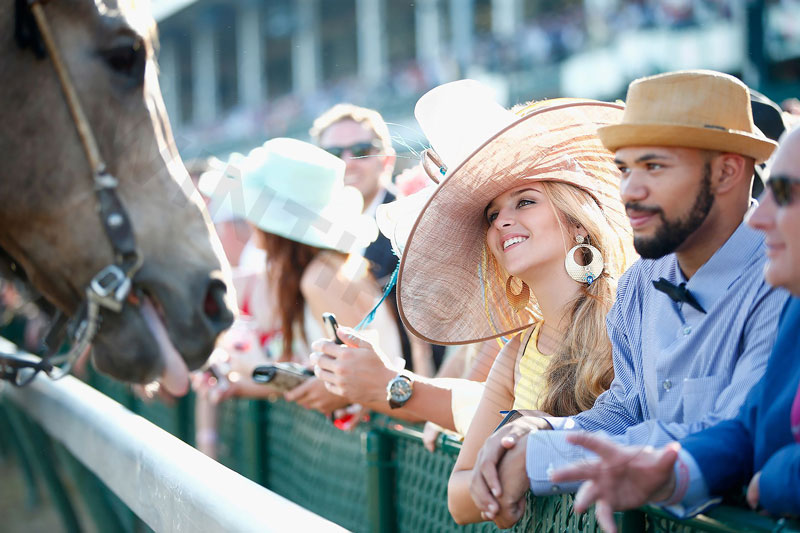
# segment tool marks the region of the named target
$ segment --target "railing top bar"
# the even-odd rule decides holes
[[[262,532],[295,531],[344,531],[341,527],[314,514],[226,468],[90,387],[69,376],[57,382],[39,375],[27,388],[0,386],[0,392],[39,423],[48,434],[65,445],[74,456],[91,470],[156,532],[195,531],[257,531]],[[7,341],[0,338],[0,349],[9,347]]]
[[[402,422],[384,415],[373,413],[371,419],[372,427],[393,436],[407,439],[418,442],[422,440],[422,430],[415,425]],[[459,453],[462,445],[462,442],[450,436],[445,433],[441,433],[437,439],[437,447],[456,456]]]

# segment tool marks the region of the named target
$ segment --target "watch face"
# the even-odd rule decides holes
[[[392,398],[393,399],[398,402],[403,402],[407,400],[411,396],[412,392],[412,387],[410,382],[406,379],[399,378],[401,379],[396,379],[392,382],[390,390]]]

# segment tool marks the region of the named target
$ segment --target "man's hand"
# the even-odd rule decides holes
[[[470,491],[473,501],[488,520],[492,520],[500,509],[498,498],[503,495],[504,489],[498,475],[498,466],[508,450],[514,448],[520,440],[532,431],[550,429],[549,424],[543,419],[535,417],[522,417],[504,425],[487,439],[477,456],[472,472]],[[520,446],[523,456],[523,472],[527,480],[524,466],[524,446]]]
[[[585,512],[592,504],[596,504],[595,514],[599,524],[606,532],[616,532],[616,526],[612,512],[636,508],[648,502],[665,500],[671,496],[675,488],[674,464],[678,456],[679,444],[672,443],[658,450],[648,446],[638,447],[619,445],[604,437],[587,433],[576,433],[567,436],[568,442],[584,447],[598,455],[600,459],[578,462],[551,473],[551,480],[556,483],[565,482],[584,481],[575,497],[574,510],[578,513]]]
[[[759,482],[761,473],[759,470],[753,477],[750,482],[748,486],[746,498],[748,503],[753,510],[757,509],[759,502],[760,497],[759,488]]]
[[[493,519],[496,525],[502,529],[510,528],[519,521],[525,511],[527,495],[529,488],[529,481],[526,469],[527,435],[523,435],[515,446],[506,452],[500,462],[498,474],[503,493],[497,498],[500,507]]]
[[[284,394],[285,401],[295,402],[307,409],[320,411],[327,416],[331,414],[337,409],[345,407],[350,403],[347,399],[328,391],[324,383],[317,378],[311,378]]]
[[[397,371],[387,367],[370,343],[357,335],[348,328],[338,328],[338,335],[347,344],[339,345],[327,340],[317,340],[312,345],[311,362],[315,364],[315,373],[331,393],[345,397],[353,403],[368,404],[378,402],[386,402],[386,388],[390,380],[395,377]]]

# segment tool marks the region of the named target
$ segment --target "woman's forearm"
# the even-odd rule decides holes
[[[448,484],[448,508],[455,522],[461,525],[483,521],[479,508],[473,502],[470,492],[470,485],[472,474],[472,470],[454,470],[451,475]]]
[[[390,416],[413,422],[422,422],[431,421],[446,429],[455,430],[451,401],[452,395],[451,388],[459,385],[452,382],[461,380],[446,378],[423,378],[414,374],[410,374],[415,383],[412,396],[404,406],[392,409],[386,396],[380,400],[370,402],[367,406],[371,409]]]

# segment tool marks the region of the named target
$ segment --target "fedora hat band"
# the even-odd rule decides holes
[[[753,133],[724,129],[720,127],[702,127],[686,125],[644,123],[623,123],[603,127],[598,130],[598,135],[605,146],[611,151],[630,146],[662,146],[692,148],[710,150],[740,154],[752,158],[758,163],[766,161],[774,150],[776,144],[772,141]]]
[[[622,121],[618,124],[599,128],[598,134],[604,145],[612,151],[628,146],[662,146],[696,148],[741,154],[762,162],[768,158],[776,146],[774,142],[767,140],[754,124],[748,87],[738,79],[725,73],[707,70],[687,70],[665,73],[637,79],[629,85],[626,100],[626,107]]]

